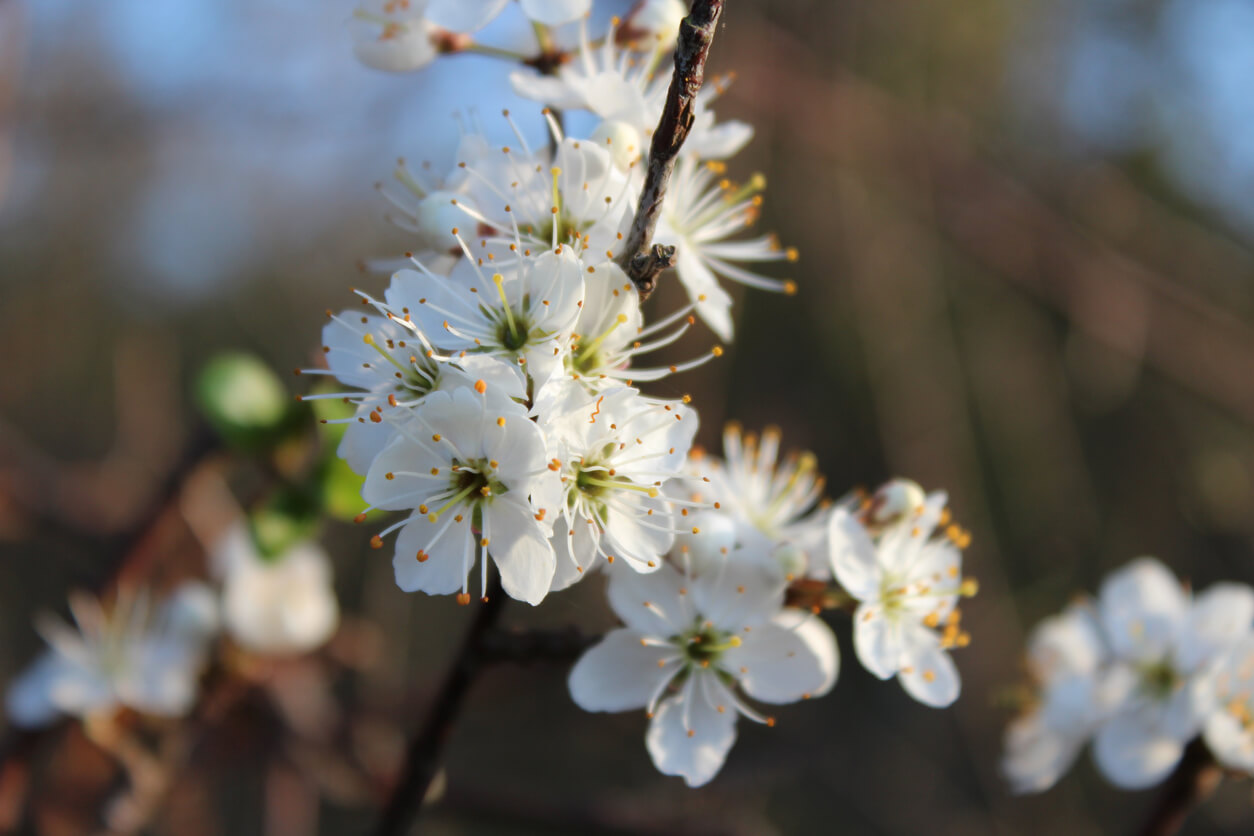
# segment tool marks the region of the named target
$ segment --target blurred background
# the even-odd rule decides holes
[[[1121,793],[1102,782],[1086,759],[1043,797],[1011,798],[996,772],[1007,697],[1021,679],[1025,630],[1134,556],[1153,553],[1200,588],[1221,579],[1254,582],[1254,153],[1254,5],[1246,0],[961,0],[729,0],[710,67],[738,75],[717,112],[754,123],[758,136],[729,174],[764,173],[770,185],[761,226],[799,248],[798,297],[740,294],[738,338],[721,361],[651,388],[660,396],[692,392],[702,418],[701,443],[717,451],[723,420],[783,426],[785,445],[814,450],[835,494],[899,474],[950,492],[956,517],[974,533],[966,564],[983,589],[963,619],[975,640],[957,656],[965,693],[953,709],[933,712],[860,669],[837,616],[846,666],[832,696],[783,709],[773,730],[741,722],[740,739],[719,778],[698,792],[656,774],[643,748],[644,717],[582,714],[568,699],[563,665],[496,666],[479,681],[448,746],[446,794],[423,819],[430,834],[637,833],[1097,834],[1122,832],[1149,812],[1155,793]],[[37,610],[63,612],[68,588],[102,588],[122,570],[144,578],[200,572],[201,550],[170,482],[204,457],[190,390],[198,368],[223,348],[254,351],[279,370],[310,364],[326,309],[350,305],[350,284],[380,291],[386,279],[359,272],[359,262],[407,248],[371,184],[388,178],[397,155],[449,164],[462,118],[509,108],[535,140],[543,136],[535,106],[504,96],[506,64],[458,55],[415,75],[380,75],[355,62],[345,26],[351,5],[274,0],[0,0],[0,430],[0,682],[13,677],[42,646],[29,625]],[[369,550],[362,530],[331,522],[324,529],[347,619],[339,637],[315,658],[285,664],[201,739],[152,832],[182,834],[362,833],[384,791],[368,779],[393,767],[405,733],[419,723],[467,619],[453,601],[399,593],[386,554]],[[24,833],[84,833],[118,776],[71,728],[27,757],[36,808],[11,826]],[[553,597],[537,612],[510,605],[507,624],[603,630],[610,620],[595,581]],[[1184,829],[1196,835],[1254,830],[1249,782],[1229,781]],[[681,298],[672,279],[649,305],[667,311]],[[709,345],[708,332],[673,349],[683,359]],[[509,135],[499,119],[482,117],[488,135]]]

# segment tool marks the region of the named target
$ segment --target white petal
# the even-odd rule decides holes
[[[680,695],[666,700],[659,707],[646,733],[646,746],[658,770],[664,774],[682,776],[689,787],[697,787],[709,782],[721,768],[736,737],[734,702],[722,697],[726,690],[712,675],[697,673],[689,680]],[[708,699],[707,692],[712,692],[718,702],[713,704]]]
[[[451,594],[460,590],[475,562],[473,550],[467,562],[466,555],[467,540],[473,536],[468,522],[456,523],[433,544],[431,539],[445,521],[430,523],[426,517],[415,514],[398,534],[393,562],[396,584],[405,592],[421,591],[433,595]],[[426,559],[418,560],[420,552]]]
[[[396,434],[393,426],[385,422],[375,423],[368,419],[368,415],[373,407],[364,404],[357,409],[357,417],[367,418],[365,423],[351,422],[346,428],[336,454],[346,461],[352,471],[362,476],[367,473],[372,462]]]
[[[698,156],[704,160],[717,160],[726,159],[736,154],[752,139],[754,132],[752,125],[736,120],[729,120],[692,134],[689,140],[691,144],[685,146],[684,152]]]
[[[1006,730],[1001,770],[1011,785],[1012,791],[1019,794],[1041,792],[1053,786],[1074,761],[1082,747],[1084,738],[1060,734],[1046,726],[1037,712],[1014,719]]]
[[[695,613],[691,602],[684,600],[692,595],[683,576],[668,563],[664,563],[653,573],[639,573],[629,566],[615,562],[609,570],[608,598],[612,609],[626,625],[646,635],[665,638],[676,634],[691,626]],[[681,589],[687,590],[684,595],[679,594]]]
[[[898,679],[909,694],[923,704],[939,708],[952,704],[958,698],[961,688],[960,677],[950,655],[942,648],[936,634],[921,625],[905,624],[902,629],[903,643],[902,667],[898,674]]]
[[[574,21],[588,13],[591,7],[591,0],[518,0],[522,10],[526,16],[536,22],[548,25],[559,25]]]
[[[589,526],[582,520],[571,523],[569,518],[563,516],[556,525],[550,540],[555,552],[556,569],[550,591],[557,591],[568,587],[583,579],[596,564],[595,560],[597,555]]]
[[[631,629],[615,629],[582,655],[571,671],[568,682],[573,701],[586,711],[613,712],[645,708],[661,689],[679,670],[680,664],[676,650],[670,646],[642,645],[643,635]]]
[[[1183,751],[1183,744],[1158,732],[1136,711],[1115,716],[1098,731],[1093,751],[1094,758],[1101,772],[1116,786],[1126,789],[1141,789],[1154,785],[1166,777],[1179,761]]]
[[[1245,726],[1242,721],[1225,710],[1217,710],[1208,718],[1204,731],[1204,738],[1207,745],[1218,761],[1227,767],[1254,773],[1254,732]]]
[[[1195,598],[1187,619],[1187,625],[1176,651],[1175,663],[1184,671],[1194,670],[1250,633],[1254,620],[1254,590],[1245,584],[1231,583],[1219,583],[1209,588]]]
[[[397,436],[379,453],[370,465],[362,489],[363,499],[371,505],[388,510],[406,510],[415,508],[431,495],[446,488],[447,482],[423,478],[432,467],[441,467],[446,473],[448,461],[425,447],[404,436]],[[396,475],[407,474],[424,474],[424,476]]]
[[[632,492],[633,495],[621,497],[619,504],[627,506],[631,513],[625,513],[619,509],[609,509],[605,529],[605,547],[608,553],[629,560],[647,570],[647,563],[661,563],[674,542],[674,533],[669,530],[658,530],[672,525],[672,516],[670,507],[662,497],[654,497]]]
[[[698,609],[705,618],[721,629],[739,632],[745,627],[753,627],[768,621],[780,612],[784,601],[785,585],[775,572],[765,566],[742,560],[724,559],[720,562],[706,566],[693,584]]]
[[[848,593],[861,601],[878,599],[882,580],[882,573],[877,560],[875,547],[863,525],[843,508],[837,508],[832,514],[828,524],[829,552],[832,570],[837,580]]]
[[[489,551],[500,573],[502,588],[513,598],[535,605],[541,602],[550,589],[556,568],[556,556],[544,530],[535,520],[528,504],[509,495],[497,498],[483,510],[491,540]]]
[[[796,614],[782,613],[769,623],[756,626],[749,632],[740,634],[742,644],[725,652],[719,665],[740,680],[740,685],[750,697],[768,703],[787,703],[827,693],[835,683],[839,667],[838,647],[830,628],[819,618],[807,615],[798,627]]]
[[[202,658],[198,651],[183,642],[154,640],[135,650],[131,665],[118,678],[116,685],[118,695],[123,702],[139,711],[158,716],[181,716],[190,710],[196,698],[198,679]]]
[[[884,616],[882,608],[877,604],[863,604],[856,611],[854,617],[854,638],[855,652],[861,664],[869,671],[880,679],[887,679],[897,673],[900,667],[902,654],[902,639],[899,625]]]
[[[46,652],[9,685],[6,697],[6,708],[8,716],[12,723],[21,727],[36,727],[48,725],[60,716],[60,710],[51,700],[51,684],[60,676],[63,663],[54,653]]]
[[[1100,594],[1100,614],[1103,627],[1115,653],[1121,657],[1141,661],[1157,661],[1165,655],[1175,640],[1188,615],[1189,605],[1187,597],[1174,575],[1154,558],[1141,558],[1110,575],[1103,583]]]
[[[1071,605],[1061,613],[1044,620],[1033,630],[1028,642],[1027,655],[1035,677],[1043,681],[1066,674],[1086,674],[1094,672],[1105,662],[1108,652],[1092,607],[1086,603]]]
[[[719,284],[714,274],[686,241],[679,239],[660,242],[678,246],[676,268],[678,277],[696,306],[697,314],[723,341],[731,341],[733,329],[730,311],[732,299]]]

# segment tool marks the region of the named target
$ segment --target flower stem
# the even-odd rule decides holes
[[[410,832],[439,768],[445,745],[466,698],[484,663],[483,640],[498,620],[506,599],[498,579],[494,574],[487,592],[487,601],[479,605],[451,667],[433,702],[426,720],[410,742],[401,774],[391,793],[373,833],[377,836],[402,836]]]
[[[1215,791],[1223,777],[1223,771],[1199,737],[1189,744],[1178,766],[1165,783],[1152,813],[1139,833],[1143,836],[1173,836],[1178,832],[1193,809],[1209,798]]]

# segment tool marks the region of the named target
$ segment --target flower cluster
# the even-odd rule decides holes
[[[717,121],[712,106],[725,85],[717,80],[700,91],[660,214],[653,242],[676,248],[675,270],[689,303],[646,323],[636,286],[621,267],[648,166],[646,153],[668,93],[670,51],[684,8],[677,0],[650,0],[593,40],[585,3],[520,5],[534,25],[540,56],[511,74],[513,92],[544,105],[551,141],[534,148],[505,112],[517,142],[498,148],[477,131],[462,135],[453,167],[398,165],[394,185],[381,189],[413,246],[381,295],[358,290],[363,307],[330,315],[323,333],[325,367],[301,372],[333,376],[339,384],[309,396],[351,403],[339,454],[363,477],[366,507],[402,515],[372,537],[374,547],[390,546],[397,585],[407,591],[457,595],[462,604],[489,593],[491,562],[507,595],[533,605],[601,569],[608,572],[609,604],[624,624],[585,653],[570,675],[575,703],[590,711],[645,709],[651,719],[645,743],[658,769],[700,786],[718,773],[735,738],[736,717],[774,724],[754,703],[785,703],[822,695],[834,686],[840,658],[823,610],[847,609],[854,614],[857,656],[876,677],[897,676],[910,694],[928,705],[945,706],[957,697],[960,679],[947,651],[967,643],[956,603],[975,588],[961,577],[960,551],[968,536],[947,520],[944,493],[927,496],[914,482],[893,481],[874,495],[829,502],[813,454],[781,455],[778,429],[753,434],[728,426],[721,460],[692,447],[698,418],[687,402],[653,398],[635,387],[699,366],[722,353],[719,347],[683,363],[650,364],[647,354],[674,342],[700,319],[723,341],[732,338],[731,296],[722,282],[791,293],[793,282],[757,274],[753,265],[797,258],[772,236],[739,237],[759,216],[765,178],[728,179],[728,162],[753,136],[745,123]],[[469,36],[505,2],[470,3],[479,10],[459,20],[435,0],[360,10],[359,21],[384,27],[367,49],[401,49],[397,42],[415,38],[428,52],[489,51]],[[558,112],[585,111],[578,136],[565,132]],[[542,61],[563,39],[571,45],[564,61]],[[368,63],[394,69],[400,62],[367,58]],[[410,67],[430,60],[415,48]]]
[[[680,775],[693,787],[709,781],[720,769],[734,740],[737,715],[772,726],[776,721],[751,703],[781,704],[821,696],[834,687],[840,656],[831,628],[818,615],[825,609],[854,609],[855,650],[864,667],[880,678],[896,675],[910,694],[927,705],[946,706],[958,697],[959,677],[947,651],[970,641],[959,625],[957,599],[974,593],[974,583],[960,578],[960,549],[969,537],[946,519],[944,494],[927,495],[913,482],[895,479],[870,496],[832,504],[821,500],[823,481],[810,454],[793,454],[779,461],[779,430],[769,429],[759,437],[731,424],[724,433],[725,461],[694,450],[685,478],[672,482],[671,491],[701,508],[658,571],[644,576],[624,568],[610,572],[608,600],[623,624],[585,654],[569,676],[574,701],[588,711],[621,711],[644,708],[650,721],[645,745],[661,773]]]
[[[1082,600],[1038,625],[1029,640],[1028,665],[1033,681],[1028,710],[1008,726],[1003,770],[1016,792],[1040,792],[1053,785],[1092,738],[1094,759],[1103,775],[1120,788],[1139,789],[1158,783],[1179,763],[1186,744],[1201,733],[1214,756],[1233,769],[1250,770],[1254,765],[1254,729],[1251,682],[1254,677],[1254,589],[1242,584],[1219,583],[1194,596],[1157,560],[1142,557],[1106,578],[1096,601]]]

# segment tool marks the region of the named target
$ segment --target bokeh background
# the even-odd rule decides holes
[[[738,74],[718,113],[753,122],[758,136],[729,174],[764,173],[770,183],[762,224],[799,249],[798,297],[740,294],[738,338],[720,362],[652,388],[663,396],[691,392],[702,415],[701,443],[717,451],[723,420],[782,425],[786,445],[814,450],[834,492],[900,475],[949,491],[957,518],[974,532],[967,565],[983,586],[965,615],[975,641],[957,656],[965,691],[954,709],[933,712],[860,670],[838,619],[846,665],[833,695],[782,710],[774,730],[746,724],[720,778],[697,792],[655,774],[642,745],[644,717],[584,715],[567,698],[562,665],[497,666],[479,682],[448,746],[447,792],[424,819],[429,833],[655,833],[1096,834],[1124,832],[1147,813],[1155,796],[1107,787],[1085,759],[1049,794],[1017,800],[1001,784],[996,765],[1028,627],[1132,557],[1152,553],[1200,587],[1221,579],[1254,581],[1254,49],[1254,5],[1246,0],[952,0],[730,0],[710,66]],[[281,370],[309,363],[326,309],[350,304],[349,285],[383,288],[385,278],[359,272],[360,261],[407,248],[371,184],[389,176],[395,156],[451,163],[458,114],[505,138],[496,110],[507,105],[534,139],[542,135],[535,107],[504,96],[504,64],[460,55],[417,75],[387,76],[360,67],[348,48],[348,3],[287,0],[0,0],[0,538],[0,680],[7,681],[38,652],[32,614],[63,609],[67,589],[106,585],[123,555],[135,576],[195,570],[200,550],[167,482],[199,435],[189,388],[199,366],[223,348],[252,350]],[[277,673],[274,684],[203,739],[153,832],[246,834],[361,833],[382,793],[332,756],[367,750],[386,763],[421,716],[467,618],[452,600],[403,595],[392,585],[390,562],[350,526],[325,527],[349,621],[330,651]],[[38,810],[13,825],[21,832],[78,833],[116,775],[71,729],[30,757]],[[596,581],[554,597],[536,612],[510,606],[509,624],[604,629],[609,620]],[[1231,781],[1185,828],[1190,835],[1252,830],[1250,783]],[[649,305],[665,311],[680,297],[673,280]],[[706,333],[674,349],[683,358],[709,345]],[[136,524],[163,509],[137,544]]]

